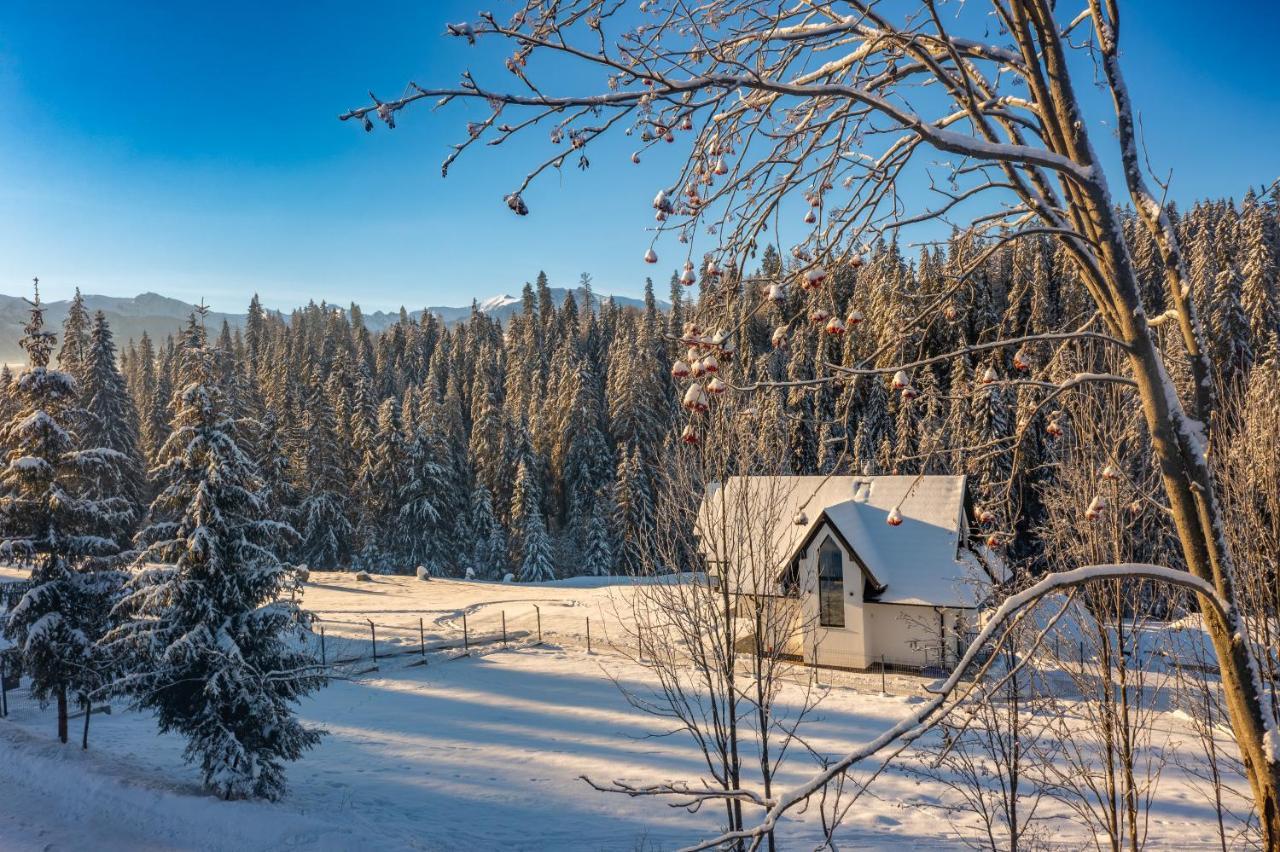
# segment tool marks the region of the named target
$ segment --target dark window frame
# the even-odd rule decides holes
[[[817,563],[819,627],[845,628],[844,593],[844,556],[843,551],[831,535],[827,535],[818,547],[816,558]]]

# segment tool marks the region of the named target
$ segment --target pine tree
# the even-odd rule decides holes
[[[68,313],[63,324],[63,344],[58,354],[58,364],[60,369],[68,374],[77,382],[82,382],[84,378],[90,340],[90,315],[80,291],[77,287],[75,294],[68,307]]]
[[[396,399],[387,399],[379,406],[375,432],[369,440],[357,478],[360,522],[357,528],[362,540],[356,563],[359,568],[389,574],[397,567],[408,568],[396,546],[399,536],[398,523],[401,507],[400,499],[405,483],[407,454]]]
[[[614,565],[614,549],[609,521],[609,510],[607,497],[603,493],[595,495],[590,518],[585,530],[585,541],[582,546],[582,573],[591,576],[600,576],[612,574]]]
[[[551,543],[541,511],[534,508],[528,513],[523,527],[522,544],[523,552],[518,579],[524,582],[543,582],[555,579]]]
[[[83,368],[84,376],[79,393],[83,414],[78,438],[81,447],[96,450],[97,460],[93,469],[86,477],[87,492],[93,499],[119,499],[122,503],[124,516],[103,525],[98,532],[105,537],[113,537],[119,549],[127,548],[132,538],[134,527],[142,512],[142,501],[145,484],[142,458],[138,443],[139,424],[137,411],[118,366],[113,338],[104,313],[99,311],[95,314]]]
[[[477,485],[472,492],[468,526],[472,539],[470,567],[477,576],[499,579],[507,572],[507,541],[501,524],[495,516],[491,495],[483,485]]]
[[[349,558],[354,529],[347,518],[347,481],[341,465],[341,455],[334,427],[336,420],[325,389],[316,371],[308,387],[302,427],[307,439],[302,444],[299,470],[306,489],[298,509],[300,541],[297,550],[300,560],[312,566],[337,567]]]
[[[440,575],[452,557],[446,546],[449,538],[446,511],[448,481],[445,467],[437,459],[443,457],[442,437],[422,425],[413,431],[405,459],[406,471],[399,495],[398,550],[408,564],[425,566],[434,577]]]
[[[106,630],[106,615],[120,578],[93,559],[116,552],[115,542],[99,534],[128,516],[122,499],[94,497],[85,486],[109,452],[97,448],[77,449],[77,437],[64,425],[82,420],[75,406],[77,387],[69,373],[48,368],[56,336],[44,328],[44,309],[39,301],[38,283],[21,343],[29,358],[29,367],[15,381],[16,413],[0,430],[0,438],[7,450],[5,466],[0,473],[0,532],[0,557],[31,566],[30,588],[9,614],[4,634],[17,645],[31,680],[31,693],[42,702],[56,698],[59,739],[67,742],[68,694],[74,691],[84,697],[102,685],[108,662],[96,643]]]
[[[320,732],[301,725],[290,705],[324,685],[313,659],[288,638],[307,617],[287,596],[297,580],[276,555],[293,535],[291,528],[267,516],[257,466],[236,442],[234,426],[218,384],[213,356],[204,340],[203,329],[193,314],[185,333],[172,433],[160,450],[158,471],[163,486],[151,506],[147,525],[139,534],[139,569],[118,609],[125,621],[109,635],[113,644],[127,652],[135,673],[122,686],[138,707],[154,710],[161,732],[175,731],[187,737],[186,759],[200,763],[204,783],[226,798],[279,798],[285,790],[284,762],[296,759],[319,742]]]

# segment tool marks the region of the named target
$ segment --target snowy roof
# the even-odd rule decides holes
[[[973,606],[977,597],[972,580],[982,572],[974,555],[961,545],[965,521],[965,476],[789,476],[785,477],[732,477],[709,488],[699,518],[700,531],[714,527],[708,515],[718,506],[723,513],[757,515],[760,525],[772,527],[767,534],[768,546],[750,546],[752,552],[766,551],[775,576],[814,538],[821,524],[829,523],[854,551],[854,556],[883,590],[873,599],[887,603],[951,606]],[[718,548],[703,535],[703,552],[734,549],[731,544]],[[895,507],[902,520],[896,527],[887,522]],[[768,507],[761,516],[758,507]]]

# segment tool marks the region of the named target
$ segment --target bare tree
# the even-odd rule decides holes
[[[585,170],[593,143],[612,130],[638,136],[638,148],[672,141],[687,131],[689,157],[652,200],[658,220],[654,240],[672,231],[688,242],[691,271],[693,240],[708,240],[707,285],[721,288],[728,323],[739,279],[722,273],[744,265],[764,240],[796,233],[781,220],[796,213],[791,199],[803,195],[810,207],[792,255],[801,260],[800,285],[822,287],[831,268],[856,264],[869,240],[918,223],[958,218],[987,242],[973,264],[912,316],[892,319],[905,334],[940,315],[948,295],[965,287],[985,254],[1029,235],[1051,235],[1070,260],[1096,311],[1079,323],[1031,339],[1005,336],[967,348],[972,355],[1037,345],[1068,348],[1087,338],[1121,355],[1122,373],[1064,373],[1056,361],[1015,382],[1040,390],[1043,404],[1104,383],[1134,387],[1160,476],[1163,505],[1177,533],[1179,568],[1120,566],[1049,578],[1021,594],[1042,594],[1065,582],[1140,575],[1192,589],[1219,662],[1227,711],[1259,814],[1264,845],[1280,848],[1280,742],[1270,697],[1261,687],[1241,611],[1219,484],[1207,456],[1207,429],[1220,405],[1181,247],[1164,202],[1146,178],[1134,112],[1120,63],[1121,16],[1118,0],[1091,0],[1069,19],[1048,0],[991,0],[989,9],[925,0],[905,5],[817,0],[780,6],[772,0],[646,0],[637,7],[615,0],[528,0],[505,22],[489,14],[448,28],[465,40],[493,39],[509,44],[509,83],[490,87],[468,71],[454,88],[409,87],[404,96],[351,110],[342,117],[372,126],[373,117],[393,126],[402,108],[422,99],[475,101],[486,107],[443,166],[475,144],[508,145],[542,125],[552,146],[504,200],[516,214],[527,214],[526,192],[536,178],[571,161]],[[1081,73],[1108,89],[1115,109],[1106,124],[1118,143],[1125,188],[1146,234],[1158,248],[1170,309],[1157,320],[1177,327],[1180,348],[1163,347],[1144,308],[1126,234],[1075,81]],[[782,813],[796,807],[856,763],[932,718],[915,714],[874,742],[844,756],[806,784],[776,797],[767,818],[744,834],[763,838]],[[859,365],[821,364],[814,385],[860,376],[895,376],[898,391],[911,389],[911,370],[956,353],[884,364],[879,352]],[[930,179],[930,201],[916,206],[899,191],[913,173]],[[1185,399],[1170,378],[1170,362],[1179,360],[1192,381]],[[998,612],[1010,618],[1022,609],[1008,602]],[[780,296],[787,281],[766,282]],[[932,715],[945,699],[920,709]]]
[[[797,496],[787,481],[777,478],[778,460],[754,457],[755,437],[742,413],[723,406],[716,411],[714,439],[685,445],[659,473],[656,528],[642,546],[649,581],[629,588],[614,601],[632,659],[652,672],[658,686],[650,690],[617,683],[634,707],[673,722],[672,734],[689,735],[702,754],[710,781],[678,780],[643,786],[586,779],[598,790],[666,799],[671,806],[698,811],[707,799],[723,799],[727,831],[740,833],[745,826],[743,807],[767,808],[773,798],[776,774],[793,751],[807,751],[799,730],[826,694],[798,657],[810,621],[802,604],[802,578],[788,574],[786,559],[804,531],[782,509]],[[771,831],[764,838],[770,850],[776,843]],[[753,475],[750,488],[741,477]],[[663,576],[672,570],[686,576]],[[706,495],[696,503],[690,495]]]
[[[1023,653],[1034,653],[1035,630],[1022,623],[1008,632],[991,684],[985,686],[941,723],[942,741],[920,749],[927,763],[917,772],[956,793],[964,806],[955,810],[976,817],[982,832],[976,837],[969,836],[964,818],[955,820],[955,829],[969,846],[997,851],[1042,848],[1047,840],[1038,816],[1049,787],[1044,776],[1045,770],[1057,757],[1061,748],[1051,729],[1058,719],[1052,708],[1051,687],[1043,682],[1038,671],[1020,665]]]

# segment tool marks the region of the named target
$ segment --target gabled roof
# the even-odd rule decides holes
[[[885,603],[949,606],[973,606],[978,596],[973,581],[982,572],[977,559],[963,547],[965,477],[957,476],[795,476],[791,477],[733,477],[708,489],[698,524],[709,521],[708,506],[737,506],[753,514],[751,494],[760,494],[769,507],[761,523],[771,525],[768,560],[777,568],[787,566],[802,546],[807,546],[823,520],[838,532],[859,563],[884,589],[875,599]],[[895,506],[903,520],[899,526],[890,526],[886,520]],[[776,571],[758,571],[758,575],[776,576]]]
[[[784,560],[784,571],[797,558],[807,551],[822,532],[827,531],[834,536],[840,546],[849,554],[866,579],[876,596],[884,591],[885,585],[872,572],[838,526],[832,523],[824,510],[810,526],[805,536],[794,549]]]

